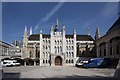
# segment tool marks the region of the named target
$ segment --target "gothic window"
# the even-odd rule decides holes
[[[71,53],[69,51],[69,57],[71,57]]]
[[[66,40],[66,44],[68,44],[68,40]]]
[[[58,47],[58,54],[59,52],[59,45]]]
[[[55,46],[57,43],[55,39],[55,41]]]
[[[71,63],[70,60],[69,58],[69,63]]]
[[[60,45],[60,52],[62,52],[62,47]]]
[[[29,56],[31,59],[32,55],[32,51],[30,50]]]
[[[67,53],[67,58],[68,56],[68,51]]]
[[[45,62],[45,60],[43,60],[43,65]]]
[[[68,46],[66,48],[68,51]]]
[[[48,53],[46,51],[46,58],[48,58]]]
[[[49,43],[50,45],[50,40],[48,41]]]
[[[72,50],[74,50],[74,47],[72,45]]]
[[[45,59],[45,53],[43,51],[43,56]]]
[[[68,63],[68,60],[66,60],[66,63]]]
[[[74,57],[73,51],[72,53],[72,57]]]
[[[43,50],[45,50],[45,46],[43,46]]]
[[[47,45],[47,41],[46,39],[46,43]]]
[[[71,50],[71,47],[69,45],[69,50]]]
[[[72,63],[74,62],[72,58],[71,64]]]
[[[62,44],[62,41],[60,39],[60,44]]]
[[[55,45],[55,53],[57,53],[57,49]]]
[[[43,44],[45,44],[45,41],[43,39]]]
[[[74,44],[73,40],[72,39],[72,44]]]

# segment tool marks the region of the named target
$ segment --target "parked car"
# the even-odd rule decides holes
[[[92,58],[88,63],[84,63],[82,66],[86,68],[105,68],[113,66],[112,65],[112,59],[110,58]]]
[[[2,64],[2,66],[20,66],[20,62],[19,64],[16,60],[5,60],[1,62]]]
[[[83,65],[84,64],[89,62],[87,60],[84,60],[80,61],[78,64],[77,62],[75,66],[78,67],[82,67]]]

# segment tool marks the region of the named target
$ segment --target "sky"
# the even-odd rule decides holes
[[[66,34],[73,34],[73,29],[76,29],[77,34],[82,35],[87,35],[88,33],[88,27],[90,30],[91,36],[94,38],[97,26],[99,27],[101,35],[104,35],[106,32],[118,18],[118,3],[116,2],[3,2],[2,5],[2,40],[9,43],[12,43],[13,40],[16,40],[21,41],[22,39],[23,34],[24,30],[24,27],[27,26],[28,32],[28,37],[29,35],[29,30],[32,25],[33,33],[34,34],[39,34],[41,29],[44,34],[49,34],[50,32],[50,28],[53,23],[54,27],[56,23],[56,18],[58,18],[59,24],[59,30],[61,31],[63,23],[65,26]]]

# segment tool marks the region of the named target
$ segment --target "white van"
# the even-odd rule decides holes
[[[20,66],[20,62],[19,64],[16,60],[5,60],[1,62],[2,64],[2,66]]]

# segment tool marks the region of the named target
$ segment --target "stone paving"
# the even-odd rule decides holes
[[[60,78],[75,77],[113,77],[114,75],[115,69],[106,69],[108,68],[104,69],[100,69],[94,68],[90,69],[78,68],[74,67],[70,66],[72,67],[62,66],[53,66],[55,67],[51,66],[46,67],[38,66],[22,66],[18,67],[4,67],[3,70],[4,72],[4,76],[2,77],[7,78]]]

